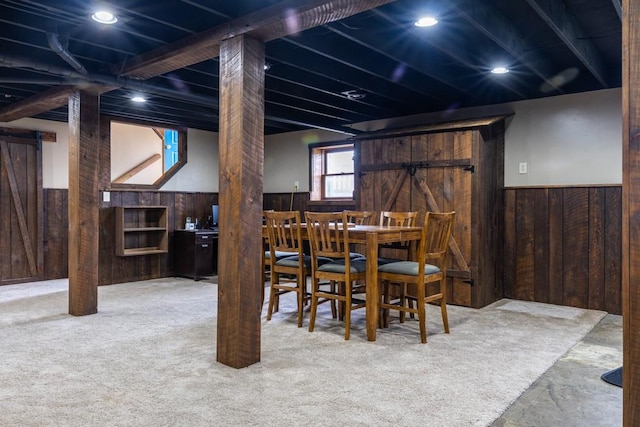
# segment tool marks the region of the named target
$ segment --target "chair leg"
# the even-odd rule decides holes
[[[446,300],[444,296],[443,297],[440,304],[441,308],[442,317],[445,333],[449,333],[448,316],[447,317]]]
[[[381,326],[383,328],[388,328],[389,324],[389,320],[390,310],[387,308],[385,308],[382,313],[381,318],[382,323]],[[384,281],[384,302],[387,304],[391,303],[390,302],[390,282],[388,281]]]
[[[340,322],[345,320],[345,314],[347,309],[346,306],[345,301],[340,300],[336,300],[338,305],[339,318]],[[344,282],[338,282],[338,286],[336,290],[339,295],[345,296],[346,294],[346,286]]]
[[[407,285],[406,283],[402,283],[401,288],[399,299],[399,307],[404,308],[407,303],[406,295],[407,289]],[[405,323],[406,316],[406,312],[404,310],[400,310],[399,316],[400,318],[400,323]],[[408,301],[409,305],[410,307],[411,305],[411,300]]]
[[[385,309],[383,308],[379,308],[378,319],[378,328],[384,328],[384,317]],[[379,304],[385,302],[385,287],[386,283],[384,281],[381,283],[381,287],[379,290]]]
[[[345,317],[345,340],[349,340],[350,338],[351,309],[352,304],[351,297],[352,297],[351,292],[351,283],[344,283],[345,289],[344,315]]]
[[[416,288],[415,290],[417,299],[416,300],[417,307],[418,313],[418,318],[420,329],[421,343],[427,343],[427,337],[425,299],[425,287],[424,283],[416,284]]]
[[[298,327],[302,327],[303,313],[304,304],[305,300],[305,296],[306,286],[305,287],[306,278],[302,276],[302,280],[298,275],[297,291],[298,309]]]
[[[311,285],[312,287],[310,315],[309,326],[308,328],[309,332],[313,332],[315,324],[316,315],[318,303],[318,300],[316,295],[317,287],[317,279],[313,278]]]
[[[340,311],[340,306],[336,307],[336,300],[331,300],[330,302],[331,306],[331,310],[332,316],[333,319],[337,319],[339,315]],[[336,291],[337,293],[337,287],[338,285],[334,280],[330,281],[330,291],[335,293]]]
[[[279,278],[277,274],[273,274],[272,277],[272,282],[270,288],[270,293],[268,307],[267,316],[266,320],[271,320],[272,315],[276,298],[277,298],[276,291],[275,286],[274,288],[274,283],[277,284],[279,283]]]

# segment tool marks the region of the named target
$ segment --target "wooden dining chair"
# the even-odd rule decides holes
[[[268,236],[263,237],[262,266],[262,275],[264,283],[262,288],[263,290],[262,299],[264,302],[264,288],[266,285],[266,283],[271,281],[270,267],[271,251],[269,247],[269,241]],[[291,256],[291,252],[275,251],[276,261]],[[278,303],[277,299],[273,310],[278,311]]]
[[[391,309],[406,313],[417,313],[422,344],[427,342],[426,329],[426,316],[425,307],[426,303],[439,302],[445,332],[449,333],[448,321],[446,307],[447,293],[446,274],[449,242],[451,237],[455,215],[454,211],[447,213],[439,213],[427,212],[425,219],[418,248],[416,261],[400,261],[381,265],[378,269],[378,277],[383,283],[383,293],[380,307],[383,311],[383,326],[388,328],[388,311]],[[397,300],[391,301],[389,287],[390,283],[400,284],[400,292]],[[439,282],[437,289],[432,293],[433,284]],[[417,305],[408,304],[408,301],[414,301]]]
[[[269,242],[268,235],[263,235],[262,261],[261,265],[263,281],[264,281],[262,289],[262,299],[264,302],[264,288],[266,285],[266,283],[270,281],[270,265],[271,251],[269,247]],[[276,261],[286,257],[291,256],[290,252],[275,251]],[[278,311],[278,303],[277,299],[273,310]],[[264,223],[266,225],[266,219]],[[264,213],[263,218],[264,220]]]
[[[271,320],[274,307],[279,299],[280,295],[290,292],[297,293],[298,327],[302,327],[304,301],[308,296],[306,278],[311,270],[311,258],[303,253],[303,243],[300,224],[300,213],[296,211],[265,211],[264,216],[266,224],[270,254],[268,260],[271,280],[267,316],[267,320]]]
[[[365,306],[364,299],[353,298],[353,291],[357,285],[357,281],[363,281],[366,276],[366,260],[352,260],[350,254],[349,227],[344,225],[348,223],[346,212],[322,213],[305,212],[305,215],[310,244],[312,264],[311,280],[312,284],[311,299],[311,309],[309,325],[309,331],[313,333],[316,318],[318,305],[324,302],[336,302],[343,308],[345,327],[345,340],[350,340],[351,311]],[[338,288],[332,287],[326,289],[321,287],[322,281],[339,284]],[[331,258],[334,262],[321,264],[320,259]]]
[[[371,211],[367,211],[345,210],[346,215],[346,219],[348,224],[359,225],[371,225],[374,220],[375,212]],[[365,256],[360,249],[359,251],[361,245],[353,245],[352,243],[350,250],[350,255],[351,259],[365,259]]]
[[[380,219],[379,224],[382,226],[411,227],[416,225],[418,215],[418,211],[382,211],[380,214]],[[380,249],[391,249],[390,257],[381,257],[379,260],[379,264],[401,260],[408,260],[410,256],[411,242],[405,241],[400,242],[395,242],[391,244],[386,244],[380,245]]]
[[[371,211],[363,211],[349,210],[345,210],[346,215],[348,223],[358,225],[369,225],[373,222],[375,212]]]

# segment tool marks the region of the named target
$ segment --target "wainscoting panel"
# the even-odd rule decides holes
[[[515,299],[602,310],[615,314],[621,314],[621,244],[622,240],[621,186],[592,186],[594,187],[512,188],[505,190],[505,222],[504,297]]]
[[[505,190],[504,279],[504,296],[508,298],[603,310],[615,314],[621,314],[621,186],[616,186],[588,187],[536,188],[511,188]],[[217,203],[217,193],[149,192],[113,191],[110,203],[102,203],[100,215],[100,285],[162,277],[173,274],[172,249],[169,254],[134,257],[119,257],[115,255],[114,218],[113,205],[168,205],[170,234],[174,229],[183,228],[186,216],[197,217],[202,221],[206,220],[211,204]],[[44,189],[44,280],[67,277],[67,221],[67,190]],[[302,212],[306,210],[329,211],[355,208],[351,206],[324,206],[309,202],[307,193],[294,193],[293,208]],[[288,210],[291,202],[291,193],[264,194],[264,209]]]
[[[173,272],[172,234],[175,229],[183,228],[187,216],[198,219],[204,224],[211,210],[211,205],[217,203],[217,193],[192,193],[149,191],[110,191],[111,202],[101,202],[100,213],[99,258],[99,284],[103,285],[171,276]],[[168,207],[169,241],[169,254],[146,255],[125,257],[117,256],[115,249],[115,222],[114,207],[123,205],[139,206],[159,205]],[[68,277],[68,222],[67,201],[68,189],[44,189],[44,196],[44,279],[48,280]]]

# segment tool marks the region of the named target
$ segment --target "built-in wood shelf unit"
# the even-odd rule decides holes
[[[116,208],[116,254],[119,256],[131,256],[168,253],[168,231],[167,206],[120,206]]]

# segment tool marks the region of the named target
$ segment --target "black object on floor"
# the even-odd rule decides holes
[[[620,367],[607,372],[601,375],[601,378],[605,381],[613,385],[620,387],[622,387],[622,367]]]

